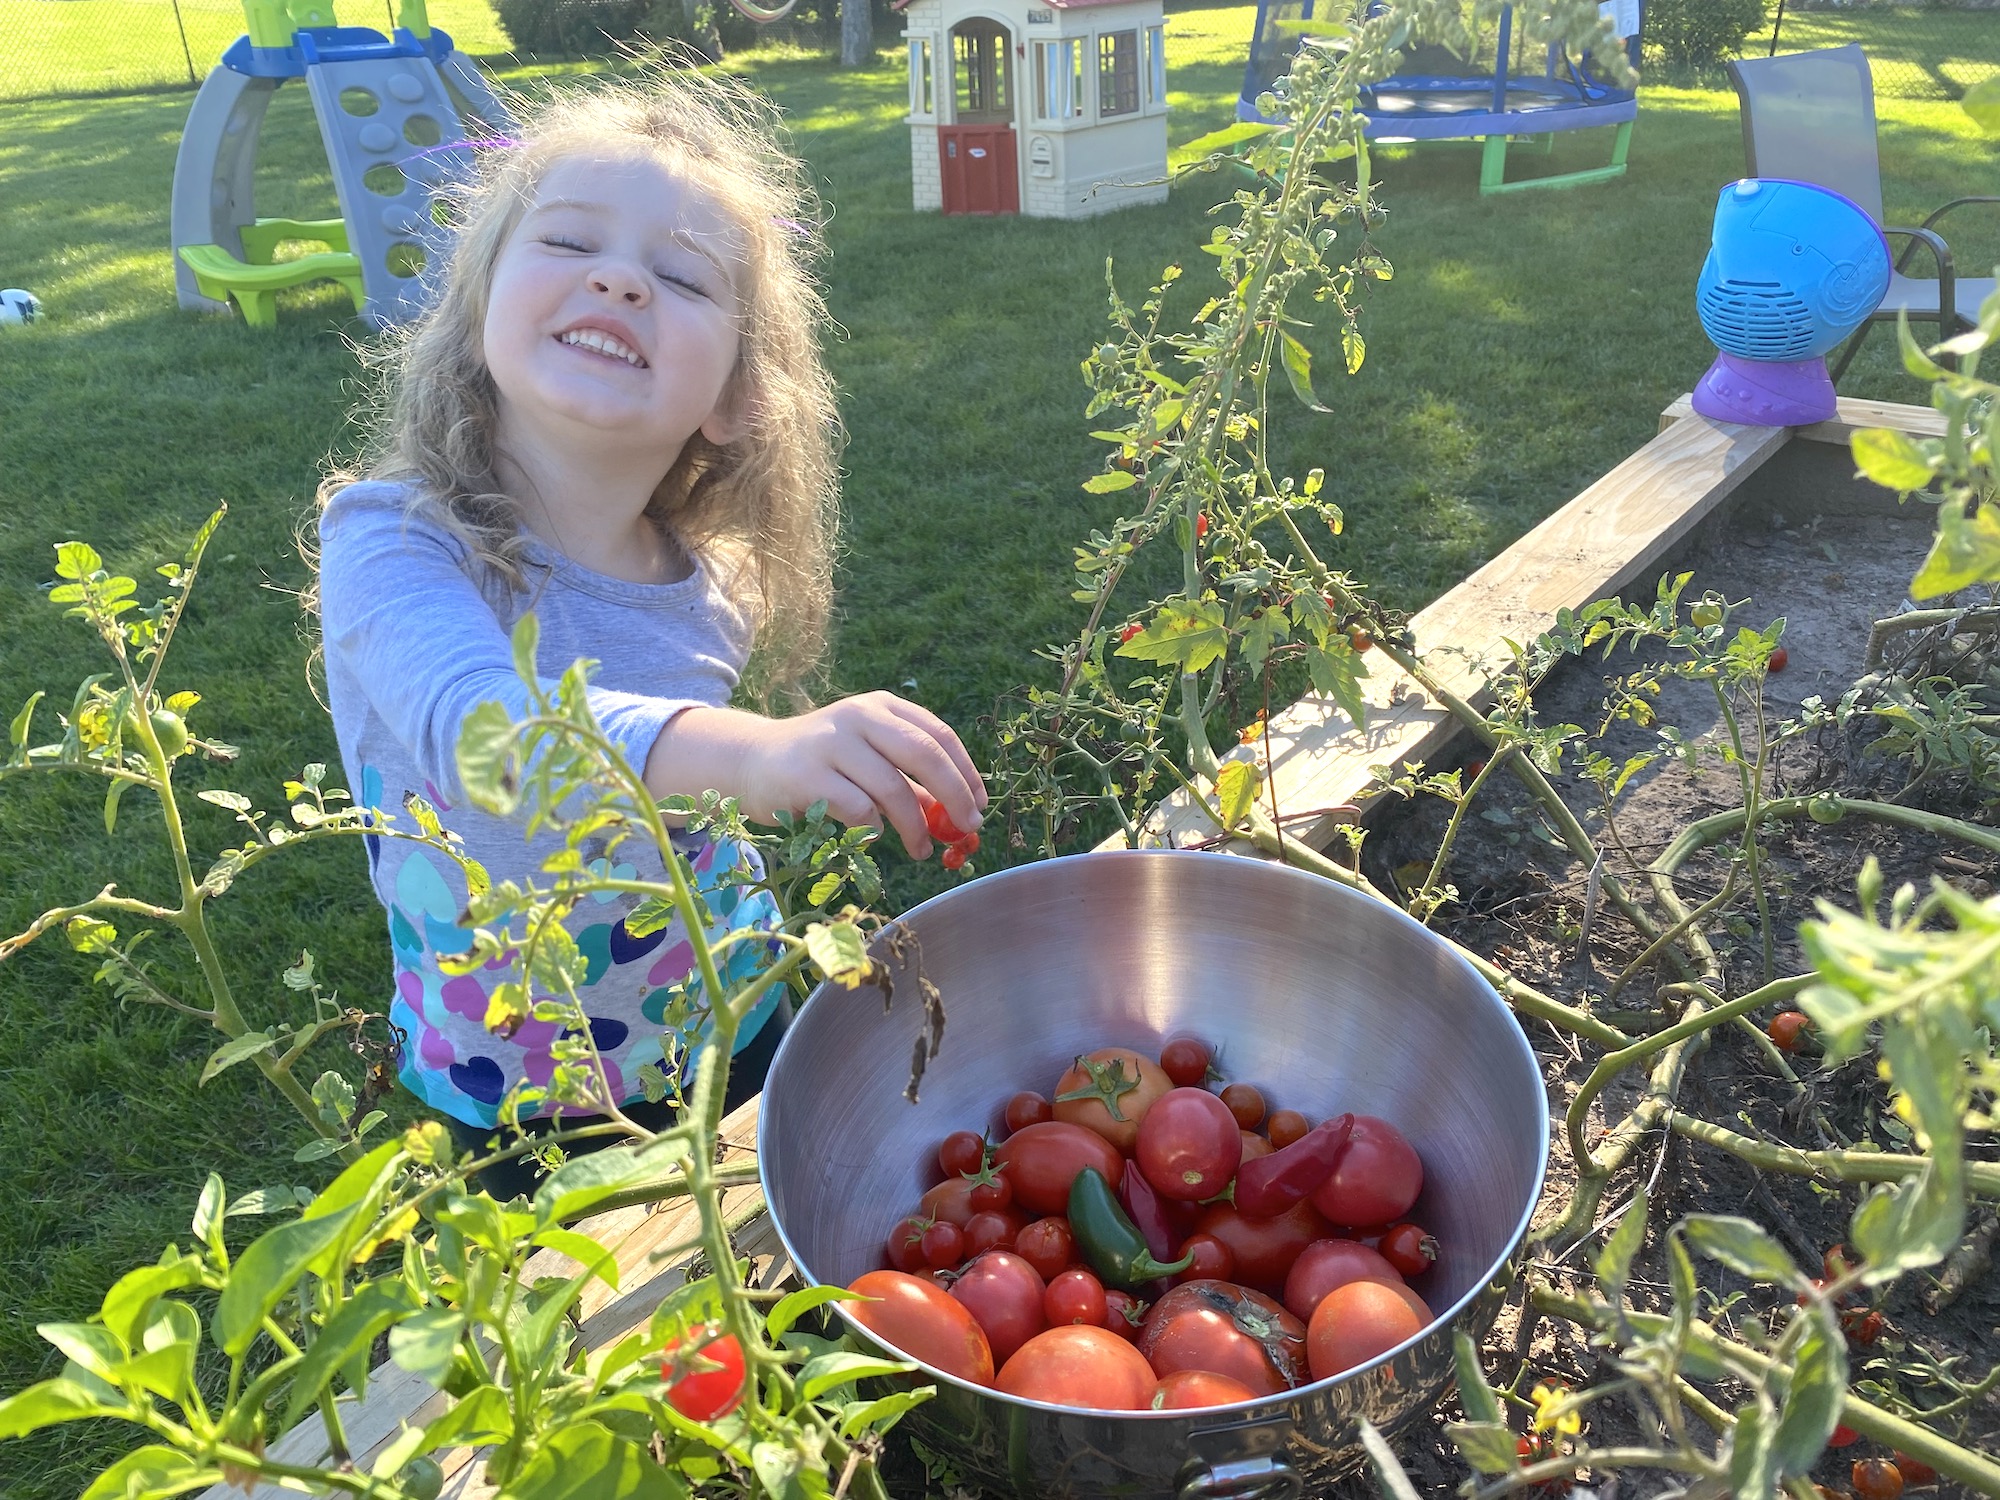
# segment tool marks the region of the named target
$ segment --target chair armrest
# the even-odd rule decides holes
[[[1922,228],[1930,229],[1949,212],[1958,207],[1970,204],[1980,204],[1991,205],[2000,204],[2000,196],[1980,195],[1972,195],[1951,200],[1930,214],[1923,222]]]
[[[1955,301],[1955,267],[1951,251],[1941,236],[1928,227],[1883,226],[1884,234],[1910,237],[1911,244],[1895,262],[1895,270],[1901,273],[1920,247],[1929,248],[1938,270],[1940,335],[1948,338],[1955,329],[1958,319]]]

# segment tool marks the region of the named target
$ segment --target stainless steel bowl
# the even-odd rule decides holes
[[[1314,1118],[1345,1110],[1387,1117],[1407,1134],[1425,1162],[1426,1187],[1411,1216],[1435,1232],[1444,1253],[1422,1289],[1439,1319],[1430,1330],[1372,1364],[1265,1401],[1186,1413],[1087,1412],[1014,1399],[931,1371],[940,1393],[905,1420],[970,1482],[1016,1497],[1295,1496],[1353,1466],[1356,1417],[1386,1429],[1428,1406],[1450,1375],[1452,1329],[1485,1330],[1505,1293],[1542,1181],[1549,1131],[1543,1080],[1524,1034],[1491,987],[1444,942],[1402,913],[1311,874],[1231,856],[1183,852],[1113,852],[1046,861],[976,880],[915,907],[898,924],[918,938],[921,970],[942,991],[948,1024],[915,1106],[903,1096],[920,1015],[914,952],[886,1011],[878,992],[822,988],[798,1013],[771,1066],[760,1114],[760,1169],[772,1219],[801,1276],[842,1285],[881,1265],[885,1232],[936,1179],[935,1144],[954,1129],[999,1128],[1005,1099],[1020,1088],[1046,1089],[1075,1054],[1112,1044],[1154,1051],[1170,1035],[1193,1034],[1217,1046],[1226,1071]]]

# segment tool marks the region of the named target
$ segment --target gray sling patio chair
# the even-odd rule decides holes
[[[1748,176],[1806,182],[1840,192],[1868,213],[1888,236],[1910,241],[1896,260],[1891,285],[1876,315],[1851,338],[1830,372],[1837,383],[1877,321],[1894,321],[1903,312],[1914,322],[1937,322],[1942,339],[1975,322],[1981,303],[1995,291],[1995,278],[1958,277],[1950,248],[1935,226],[1949,211],[1968,204],[2000,204],[2000,196],[1966,196],[1949,201],[1914,228],[1884,224],[1872,78],[1865,53],[1857,43],[1842,47],[1730,62],[1727,69],[1739,98]],[[1905,274],[1920,251],[1928,250],[1933,274],[1921,277]]]

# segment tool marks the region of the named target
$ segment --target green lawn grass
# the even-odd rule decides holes
[[[311,289],[284,300],[274,332],[177,312],[165,244],[168,187],[185,95],[0,105],[0,283],[36,289],[49,316],[0,342],[0,713],[41,687],[61,701],[100,662],[90,641],[44,599],[56,540],[86,537],[139,577],[170,557],[219,498],[233,505],[165,686],[203,691],[196,728],[245,748],[237,767],[191,771],[196,785],[231,785],[270,804],[302,761],[338,759],[308,675],[309,638],[291,595],[307,577],[292,545],[326,451],[340,442],[355,369],[338,293]],[[1225,176],[1181,184],[1170,203],[1081,224],[944,218],[910,211],[903,77],[888,38],[875,67],[848,75],[796,53],[736,60],[787,108],[833,209],[827,297],[845,333],[831,349],[848,429],[848,539],[837,647],[838,686],[903,690],[961,726],[983,755],[981,715],[1038,669],[1032,649],[1073,629],[1068,549],[1111,512],[1077,487],[1099,464],[1076,365],[1103,329],[1105,257],[1132,291],[1173,260],[1201,279],[1210,207],[1234,187]],[[1350,523],[1336,558],[1406,609],[1430,600],[1647,439],[1664,404],[1691,385],[1710,358],[1691,309],[1715,189],[1741,170],[1734,100],[1716,91],[1649,89],[1624,180],[1572,192],[1481,201],[1473,148],[1393,149],[1378,158],[1387,215],[1378,240],[1397,273],[1369,299],[1369,361],[1356,377],[1321,381],[1331,414],[1278,413],[1272,456],[1283,470],[1324,466]],[[164,1014],[119,1009],[57,943],[0,967],[1,1109],[0,1391],[54,1371],[34,1323],[87,1316],[112,1278],[185,1231],[203,1174],[218,1167],[233,1189],[320,1177],[288,1160],[300,1130],[242,1069],[195,1089],[205,1036]],[[221,904],[238,994],[265,1017],[284,1003],[276,974],[305,948],[354,1004],[383,1003],[390,957],[357,849],[332,847],[266,865]],[[108,841],[90,790],[50,779],[0,790],[0,931],[113,878],[140,895],[161,889],[158,816],[135,797]],[[1954,105],[1886,102],[1881,135],[1891,217],[1906,219],[1957,193],[1994,190],[1996,156]],[[1175,13],[1174,135],[1186,139],[1229,118],[1251,11],[1242,6]],[[0,1489],[15,1500],[57,1500],[131,1440],[129,1432],[80,1426],[0,1450]],[[329,212],[333,194],[301,90],[275,101],[265,155],[266,213]],[[1845,384],[1849,393],[1922,400],[1880,336]],[[892,859],[892,905],[927,895],[940,877]],[[219,810],[190,802],[196,845],[210,851],[230,833]],[[2000,224],[1969,225],[1968,265],[2000,261]],[[1551,169],[1602,158],[1603,137],[1558,141]]]

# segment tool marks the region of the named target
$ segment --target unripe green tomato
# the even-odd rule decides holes
[[[1697,628],[1707,628],[1720,624],[1723,618],[1723,612],[1720,606],[1711,602],[1704,602],[1692,606],[1690,619]]]
[[[1808,815],[1814,822],[1825,825],[1836,824],[1843,820],[1845,813],[1844,808],[1837,799],[1829,795],[1822,794],[1813,797],[1807,804]]]
[[[151,727],[165,757],[170,760],[176,758],[186,750],[189,737],[184,721],[173,711],[164,708],[153,711],[149,716]]]
[[[438,1500],[444,1481],[444,1474],[438,1461],[427,1454],[413,1459],[398,1472],[395,1482],[413,1500]]]
[[[1099,362],[1107,365],[1116,362],[1118,351],[1116,346],[1108,342],[1098,346],[1097,355]]]

